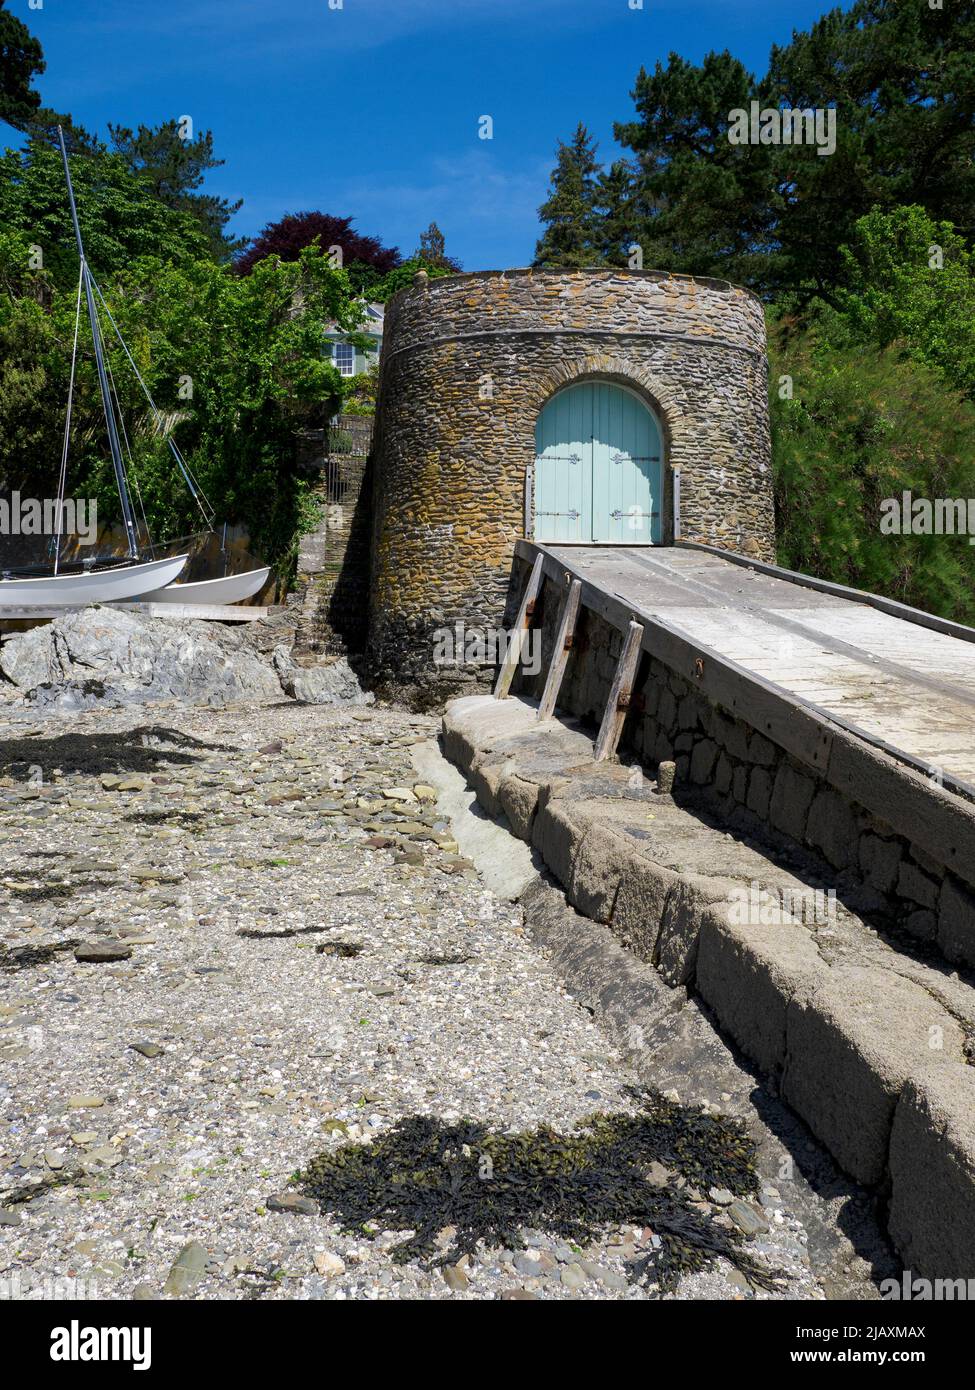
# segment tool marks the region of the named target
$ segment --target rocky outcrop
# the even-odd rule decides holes
[[[287,696],[310,703],[368,703],[373,697],[364,695],[347,663],[340,659],[322,667],[293,668],[287,647],[279,645],[270,653],[262,651],[258,635],[208,623],[145,616],[111,608],[89,608],[6,639],[0,649],[0,671],[11,689],[33,707],[72,711],[97,705],[115,707],[165,700],[215,707],[242,702],[265,702]]]
[[[274,665],[284,692],[292,698],[303,703],[329,705],[342,703],[359,705],[372,704],[376,698],[373,694],[362,690],[355,675],[344,656],[312,665],[296,665],[286,648],[277,648],[274,654]]]

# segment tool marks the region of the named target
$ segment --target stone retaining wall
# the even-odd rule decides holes
[[[818,769],[784,748],[753,722],[709,699],[686,675],[644,652],[620,746],[635,752],[649,769],[666,759],[676,762],[675,796],[704,801],[731,830],[774,838],[814,852],[827,866],[831,879],[850,905],[938,951],[949,961],[975,967],[975,858],[956,850],[923,809],[912,815],[908,807],[909,792],[920,809],[933,797],[943,815],[971,822],[973,808],[877,752],[875,759],[894,770],[878,794],[868,794],[869,780],[862,779],[861,801],[824,766]],[[604,711],[622,641],[621,631],[589,609],[583,609],[559,698],[559,708],[597,724]],[[540,696],[550,659],[562,590],[547,577],[536,613],[543,630],[542,675],[520,679],[514,688]]]
[[[822,916],[797,910],[820,879],[805,855],[789,863],[666,795],[630,767],[592,760],[593,742],[577,719],[538,721],[533,701],[476,697],[454,701],[444,715],[444,752],[465,772],[481,806],[530,843],[578,912],[608,927],[630,954],[653,966],[668,985],[702,999],[718,1025],[855,1180],[873,1189],[905,1266],[926,1278],[971,1278],[975,1254],[975,1069],[970,1048],[975,1022],[975,989],[936,959],[921,961],[842,904]]]
[[[299,611],[295,648],[298,656],[357,654],[365,647],[367,627],[371,525],[370,479],[367,464],[373,423],[369,417],[342,417],[327,431],[310,431],[303,437],[300,460],[304,470],[316,477],[311,493],[321,516],[316,530],[302,537],[296,575],[296,605]]]

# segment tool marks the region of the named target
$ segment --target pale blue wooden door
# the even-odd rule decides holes
[[[576,387],[560,392],[545,405],[537,420],[534,504],[534,539],[556,542],[577,542],[590,540],[592,525],[591,453],[592,414],[590,397],[582,388]]]
[[[611,383],[585,382],[558,393],[543,409],[537,422],[534,503],[534,538],[539,541],[634,545],[661,542],[662,449],[659,428],[653,415],[633,393]]]
[[[593,543],[637,545],[660,542],[660,501],[661,455],[659,431],[654,417],[638,398],[629,391],[608,383],[595,383],[591,385],[593,417],[592,446]]]

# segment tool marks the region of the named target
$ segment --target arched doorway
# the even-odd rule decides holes
[[[533,537],[536,541],[593,544],[660,544],[663,482],[661,431],[654,414],[633,391],[614,383],[594,380],[577,383],[558,392],[544,405],[537,420],[534,482]]]

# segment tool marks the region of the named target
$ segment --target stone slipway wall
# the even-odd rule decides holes
[[[295,646],[296,654],[304,658],[361,653],[366,640],[371,532],[369,472],[367,465],[371,445],[372,417],[342,416],[329,429],[306,431],[300,442],[299,462],[303,472],[312,478],[312,496],[320,514],[319,525],[301,539],[296,578],[296,605],[299,611]]]
[[[576,719],[538,722],[533,701],[475,696],[452,701],[444,717],[444,751],[466,774],[487,814],[504,814],[512,831],[531,844],[578,912],[606,925],[631,955],[655,967],[666,984],[702,999],[719,1026],[854,1179],[875,1191],[891,1237],[907,1268],[927,1278],[971,1278],[975,1269],[975,988],[936,960],[922,961],[839,902],[834,913],[796,913],[794,905],[822,882],[808,856],[779,857],[673,800],[625,765],[592,762],[593,740]],[[640,998],[625,1003],[603,970],[602,1005],[627,1032]],[[522,899],[529,921],[534,909],[531,889]]]
[[[526,480],[535,458],[535,426],[540,409],[559,388],[588,378],[614,381],[633,388],[655,412],[663,429],[667,486],[663,514],[672,532],[674,477],[680,473],[680,534],[765,559],[775,558],[763,308],[753,295],[724,281],[616,270],[558,272],[517,270],[445,277],[402,291],[387,307],[375,445],[376,481],[369,645],[376,676],[401,686],[444,685],[444,672],[432,668],[433,632],[443,626],[501,627],[514,543],[525,535]],[[456,673],[455,684],[489,684],[493,671],[487,666]]]
[[[810,849],[828,865],[830,881],[850,905],[931,948],[950,962],[975,967],[975,806],[744,674],[666,628],[647,625],[643,653],[621,743],[651,769],[664,760],[675,760],[677,798],[703,801],[729,828]],[[559,708],[597,724],[602,717],[622,642],[621,630],[609,619],[584,606],[560,693]],[[535,619],[543,629],[542,670],[536,678],[519,677],[514,689],[539,697],[549,665],[562,588],[547,573]],[[623,603],[616,603],[618,624],[631,616]],[[522,584],[528,576],[527,560],[517,559]]]

